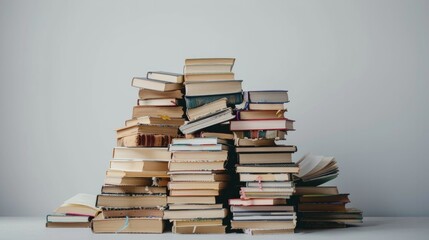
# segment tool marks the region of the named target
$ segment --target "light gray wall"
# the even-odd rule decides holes
[[[98,193],[114,146],[114,129],[122,126],[124,120],[129,118],[138,90],[129,86],[132,76],[142,76],[149,70],[181,71],[185,57],[237,57],[235,72],[238,79],[244,79],[244,89],[287,89],[291,92],[288,117],[296,120],[297,131],[289,135],[289,142],[300,147],[295,159],[307,152],[336,156],[342,174],[335,182],[342,192],[351,192],[352,206],[362,208],[367,216],[429,216],[427,177],[429,162],[426,153],[428,139],[429,41],[429,1],[423,1],[193,1],[8,1],[0,0],[0,70],[1,88],[0,215],[43,215],[51,211],[65,199],[79,192]]]

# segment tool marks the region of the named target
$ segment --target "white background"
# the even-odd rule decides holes
[[[288,117],[296,120],[296,131],[288,136],[289,143],[299,147],[295,160],[306,152],[336,156],[340,167],[340,177],[331,184],[338,184],[341,192],[351,192],[352,206],[362,208],[367,216],[421,216],[429,214],[427,179],[429,163],[426,152],[428,146],[429,32],[429,3],[424,1],[198,1],[8,1],[0,0],[0,72],[1,86],[0,215],[41,216],[50,212],[64,200],[78,192],[99,193],[114,143],[114,129],[119,128],[129,118],[137,96],[137,89],[130,87],[131,77],[144,75],[151,70],[181,71],[185,57],[237,57],[234,71],[238,79],[243,79],[244,90],[271,89],[288,89],[290,98]]]

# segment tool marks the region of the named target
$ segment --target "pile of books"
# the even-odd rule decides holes
[[[293,233],[296,225],[296,215],[292,206],[287,201],[294,192],[294,185],[292,181],[292,174],[298,173],[299,169],[297,165],[292,162],[292,153],[297,151],[296,147],[291,145],[284,145],[286,131],[293,130],[293,121],[284,117],[285,105],[288,100],[287,91],[254,91],[245,93],[246,109],[237,112],[239,120],[231,121],[231,128],[235,137],[236,152],[238,156],[238,164],[236,168],[241,183],[239,199],[229,199],[233,216],[231,223],[232,229],[241,229],[250,234]]]
[[[168,165],[172,157],[167,147],[171,142],[173,138],[180,135],[178,129],[184,122],[183,115],[184,115],[182,98],[183,80],[183,75],[165,72],[148,72],[145,78],[132,78],[132,86],[139,88],[137,106],[134,106],[131,119],[126,121],[124,127],[117,129],[117,146],[113,151],[113,158],[110,162],[110,166],[106,173],[106,177],[101,192],[98,196],[96,205],[102,208],[102,213],[93,219],[92,230],[97,233],[162,233],[164,229],[163,211],[167,204]]]
[[[80,193],[68,199],[59,207],[51,214],[46,215],[46,227],[53,228],[86,228],[90,227],[90,223],[93,218],[99,214],[100,209],[95,206],[96,200],[96,195]]]
[[[171,154],[167,148],[132,148],[118,147],[113,149],[113,158],[110,162],[110,166],[106,173],[105,181],[97,198],[96,206],[102,208],[102,212],[92,220],[92,230],[96,233],[162,233],[164,228],[163,211],[167,204],[167,191],[166,187],[168,183],[168,164],[171,159]]]
[[[223,145],[219,138],[199,138],[183,139],[174,139],[170,147],[172,154],[172,159],[169,166],[170,181],[168,185],[169,192],[168,203],[168,210],[165,211],[164,218],[170,220],[173,224],[172,229],[173,233],[205,233],[209,234],[213,233],[225,233],[226,226],[223,224],[223,220],[227,215],[227,209],[224,208],[222,198],[223,190],[227,187],[229,178],[225,171],[225,163],[228,157],[227,146]]]
[[[333,157],[329,157],[310,155],[306,155],[297,162],[300,167],[300,172],[296,177],[296,189],[295,196],[297,204],[298,214],[298,224],[300,228],[324,228],[345,227],[350,224],[355,224],[362,223],[362,211],[354,208],[346,208],[346,204],[350,202],[348,193],[339,193],[337,186],[318,186],[327,182],[338,176],[338,169],[336,161]]]

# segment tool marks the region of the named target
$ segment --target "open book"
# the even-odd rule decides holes
[[[307,154],[295,163],[299,165],[300,170],[299,174],[295,175],[295,181],[297,186],[317,186],[329,181],[337,177],[339,173],[337,163],[334,157],[317,156],[315,155]]]

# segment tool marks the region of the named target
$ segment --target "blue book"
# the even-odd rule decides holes
[[[192,109],[217,100],[223,98],[227,98],[227,105],[231,105],[240,104],[243,102],[243,96],[242,92],[236,92],[238,93],[226,94],[217,95],[203,96],[199,96],[191,97],[187,96],[185,97],[186,107]]]

